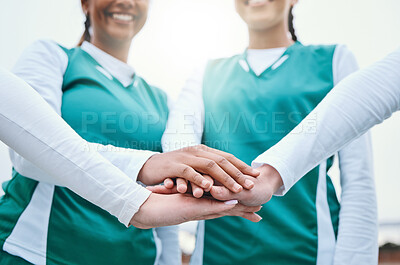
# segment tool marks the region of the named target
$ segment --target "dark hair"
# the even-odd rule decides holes
[[[297,41],[297,36],[296,36],[294,27],[293,22],[294,19],[293,14],[293,5],[290,9],[289,14],[289,31],[292,37],[293,42],[294,41]]]
[[[85,26],[85,30],[78,44],[78,46],[81,46],[84,41],[90,41],[90,36],[89,29],[91,24],[90,21],[90,17],[88,13],[86,16],[86,20],[84,24]]]

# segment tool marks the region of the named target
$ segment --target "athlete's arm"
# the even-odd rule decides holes
[[[319,105],[288,135],[284,139],[254,161],[256,163],[260,161],[275,168],[280,174],[284,184],[283,195],[303,176],[322,161],[364,133],[373,126],[382,122],[400,108],[400,48],[383,59],[367,68],[353,74],[348,77],[335,87]]]

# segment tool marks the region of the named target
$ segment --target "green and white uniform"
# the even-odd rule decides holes
[[[167,228],[143,230],[132,227],[127,228],[107,212],[85,200],[66,188],[29,178],[14,172],[12,180],[4,186],[5,194],[0,201],[0,238],[2,249],[0,260],[7,260],[7,264],[18,264],[20,259],[8,254],[14,255],[35,264],[179,264],[176,254],[178,248],[176,234]],[[129,78],[115,78],[119,74],[129,72],[129,66],[107,57],[108,55],[87,42],[81,47],[69,50],[61,47],[53,42],[41,41],[32,45],[18,63],[15,72],[35,88],[58,112],[61,108],[62,116],[77,133],[87,141],[127,148],[161,151],[161,137],[164,130],[168,114],[167,95],[159,89],[151,86],[133,72]],[[128,155],[110,150],[108,156],[112,162],[133,178],[150,154],[143,157],[143,161],[130,162]],[[87,186],[88,191],[99,192],[98,187]],[[168,256],[168,250],[161,252],[163,246],[170,248],[172,256]],[[13,153],[13,162],[18,162],[18,156]],[[113,70],[119,64],[119,69]]]
[[[310,113],[339,80],[337,76],[343,77],[355,70],[353,57],[349,60],[353,65],[344,69],[350,70],[347,74],[334,72],[349,58],[338,58],[337,46],[304,46],[298,42],[286,49],[261,71],[254,70],[247,53],[229,58],[210,61],[200,77],[190,81],[185,89],[171,114],[167,130],[163,137],[163,147],[185,145],[199,142],[201,135],[203,144],[231,153],[248,164],[279,141]],[[253,223],[240,217],[225,217],[200,223],[197,244],[192,264],[283,264],[333,264],[335,257],[351,253],[351,246],[338,251],[339,241],[343,247],[348,239],[354,240],[355,236],[350,230],[357,231],[357,221],[351,224],[351,216],[342,216],[339,223],[340,207],[333,184],[327,173],[334,160],[330,158],[310,172],[283,197],[275,197],[263,207],[259,214],[264,218],[260,223]],[[359,200],[363,193],[353,183],[365,180],[366,186],[356,183],[365,189],[374,191],[373,182],[368,181],[372,178],[372,170],[368,135],[352,146],[343,150],[339,154],[343,191],[352,193],[353,197],[349,197],[343,202],[348,207],[358,208],[354,201]],[[192,137],[180,138],[179,134],[170,133],[181,122],[184,115],[186,126],[184,131],[180,131],[182,135],[190,135],[188,130],[192,129]],[[364,211],[370,211],[376,214],[375,205],[364,205]],[[194,103],[199,97],[204,100],[195,110]],[[372,220],[365,220],[373,226],[377,225],[372,214]],[[356,244],[362,243],[362,236],[356,234],[360,239],[352,242]]]

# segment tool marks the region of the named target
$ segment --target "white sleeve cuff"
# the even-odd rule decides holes
[[[122,209],[121,213],[118,218],[119,221],[127,227],[129,227],[132,217],[138,212],[140,208],[149,197],[151,195],[151,191],[150,191],[143,187],[137,184],[137,188],[133,189],[130,196],[129,200],[127,201]]]
[[[132,180],[136,181],[139,173],[143,166],[150,157],[159,153],[145,150],[130,149],[115,147],[117,146],[107,145],[105,146],[100,144],[94,143],[88,143],[87,148],[88,150],[95,151],[101,154],[105,158],[122,171]]]
[[[252,163],[252,168],[257,168],[265,164],[269,165],[273,167],[277,170],[281,177],[283,182],[283,185],[273,194],[276,196],[284,196],[290,189],[295,183],[294,178],[292,177],[288,168],[282,161],[282,160],[277,157],[273,156],[265,156],[261,155],[255,159]]]
[[[137,178],[139,173],[143,166],[148,160],[151,157],[156,154],[160,154],[157,152],[148,151],[140,150],[135,150],[135,155],[130,164],[128,168],[128,172],[125,172],[132,180],[137,181]]]

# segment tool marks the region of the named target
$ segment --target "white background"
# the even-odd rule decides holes
[[[243,51],[247,43],[246,27],[236,14],[234,8],[234,0],[152,0],[149,21],[144,29],[134,41],[129,62],[137,72],[151,83],[163,88],[175,98],[185,80],[196,66],[208,58],[227,56]],[[299,0],[295,13],[295,25],[299,39],[305,44],[336,43],[345,43],[355,54],[362,68],[381,58],[400,45],[400,0]],[[79,0],[21,0],[17,1],[3,1],[0,11],[0,67],[11,68],[24,48],[36,39],[45,38],[53,39],[68,47],[74,46],[82,34],[84,21]],[[400,116],[396,115],[383,124],[373,129],[374,153],[380,222],[400,222]],[[10,164],[6,148],[0,142],[0,181],[10,177]]]

